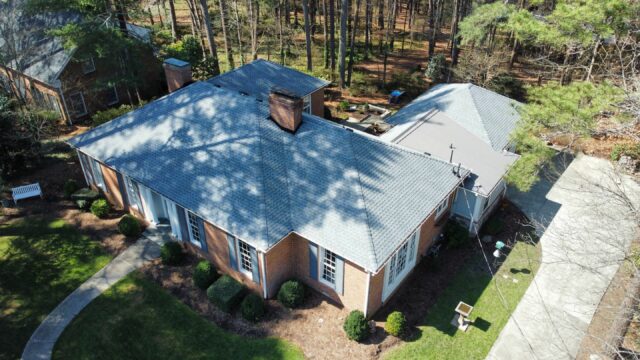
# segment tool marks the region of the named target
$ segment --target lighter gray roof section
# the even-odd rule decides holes
[[[268,117],[268,108],[265,102],[213,86],[206,82],[197,82],[70,140],[70,144],[200,215],[207,220],[264,251],[293,231],[371,271],[377,271],[395,250],[448,193],[454,190],[461,179],[450,164],[361,133],[351,131],[311,115],[305,115],[301,126],[295,134],[281,130]]]
[[[400,134],[396,134],[395,139],[388,139],[395,143],[448,160],[451,155],[450,145],[454,146],[452,161],[455,165],[460,163],[465,167],[471,170],[472,174],[465,180],[465,187],[481,194],[487,196],[501,180],[508,169],[519,156],[506,151],[495,151],[486,143],[454,121],[442,112],[436,110],[430,113]]]
[[[211,84],[224,88],[247,94],[260,99],[267,99],[272,88],[283,88],[296,95],[302,97],[328,85],[329,82],[306,74],[302,72],[262,59],[257,59],[250,63],[230,71],[207,80]]]
[[[505,149],[510,141],[510,135],[515,128],[520,117],[516,108],[521,103],[473,84],[466,83],[464,84],[440,84],[418,97],[387,120],[391,125],[400,125],[413,122],[422,118],[431,110],[436,109],[442,112],[497,151]]]

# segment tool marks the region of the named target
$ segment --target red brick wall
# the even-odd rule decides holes
[[[324,88],[318,90],[311,94],[312,114],[320,117],[324,117]]]
[[[106,187],[109,191],[105,193],[105,196],[110,203],[117,209],[124,209],[124,205],[122,195],[120,191],[117,175],[117,172],[103,164],[101,164],[102,173]]]

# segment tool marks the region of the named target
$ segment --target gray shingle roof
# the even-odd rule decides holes
[[[516,124],[520,117],[515,107],[521,103],[473,84],[466,83],[464,84],[440,84],[418,97],[387,120],[390,124],[399,125],[418,120],[435,108],[440,111],[491,146],[495,150],[503,150],[509,143],[511,133],[515,128]]]
[[[216,87],[206,82],[197,82],[70,140],[71,145],[111,166],[264,251],[292,231],[372,271],[378,270],[392,253],[420,224],[445,196],[455,189],[460,180],[450,164],[336,125],[311,115],[305,115],[301,126],[295,134],[283,131],[268,119],[267,103]]]
[[[323,87],[327,86],[329,82],[306,74],[302,72],[262,59],[258,59],[250,63],[220,75],[207,80],[211,84],[224,88],[244,93],[260,99],[267,99],[271,89],[275,87],[285,88],[290,92],[300,97],[305,96]]]

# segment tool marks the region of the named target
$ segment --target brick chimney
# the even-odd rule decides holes
[[[274,122],[282,128],[290,132],[296,132],[302,121],[303,103],[303,99],[283,89],[272,89],[269,98],[270,115]]]
[[[175,91],[189,84],[193,81],[192,76],[192,71],[191,66],[188,62],[173,58],[169,58],[164,61],[163,66],[168,87],[170,93]]]

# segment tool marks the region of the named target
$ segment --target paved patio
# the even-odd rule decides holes
[[[611,165],[608,161],[586,156],[577,156],[558,177],[548,173],[545,179],[528,193],[521,193],[510,189],[508,196],[529,218],[538,223],[536,227],[541,236],[542,262],[536,276],[488,355],[488,359],[573,359],[578,352],[580,344],[603,294],[609,285],[628,249],[631,240],[638,235],[636,220],[630,214],[628,205],[619,197],[613,195],[621,190],[633,197],[632,202],[640,207],[640,186],[628,178],[617,178],[613,173]],[[562,168],[562,161],[558,159],[558,165]]]
[[[140,239],[90,278],[58,305],[43,321],[29,339],[22,355],[22,360],[38,360],[51,359],[54,346],[57,340],[76,315],[94,299],[114,284],[136,269],[140,267],[146,262],[154,259],[160,256],[160,246],[168,237],[157,230],[147,230]]]

